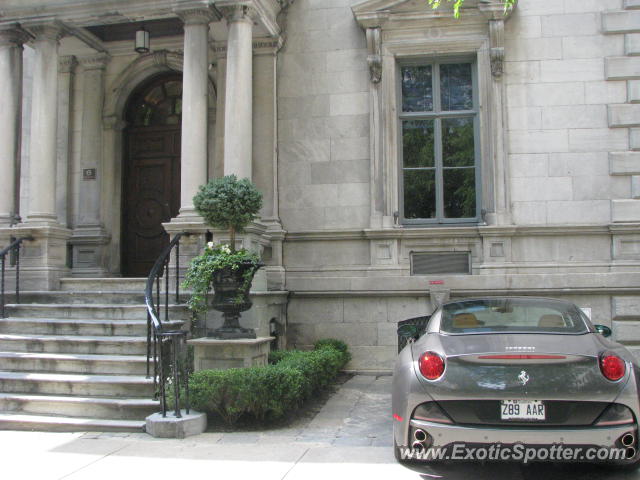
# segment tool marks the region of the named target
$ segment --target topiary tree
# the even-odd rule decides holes
[[[234,174],[214,179],[199,187],[199,192],[194,196],[193,201],[196,210],[211,227],[229,230],[230,236],[230,249],[235,252],[235,240],[236,232],[241,233],[248,224],[255,218],[262,206],[262,195],[251,181],[245,178],[239,180]]]

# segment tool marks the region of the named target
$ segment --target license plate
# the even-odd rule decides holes
[[[536,400],[502,400],[500,408],[501,410],[501,420],[534,420],[538,421],[545,420],[545,406],[542,401]]]

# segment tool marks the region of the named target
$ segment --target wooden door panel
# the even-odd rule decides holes
[[[179,153],[175,147],[175,137],[180,135],[179,129],[155,129],[151,128],[131,130],[127,135],[128,151],[125,167],[124,197],[123,206],[123,274],[127,276],[146,276],[170,239],[161,225],[177,215],[179,207],[179,174],[180,168]]]

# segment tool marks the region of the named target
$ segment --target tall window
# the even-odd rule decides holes
[[[478,110],[475,90],[475,73],[474,64],[470,62],[434,62],[401,66],[402,110],[400,117],[402,136],[402,170],[401,181],[403,223],[440,223],[471,222],[478,219],[478,183],[477,134]]]

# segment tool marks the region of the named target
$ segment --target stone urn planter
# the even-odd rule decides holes
[[[264,264],[247,261],[237,265],[238,269],[226,268],[213,272],[212,284],[214,292],[213,300],[211,305],[213,309],[222,312],[224,320],[223,326],[206,332],[208,337],[223,339],[257,338],[254,330],[240,326],[239,321],[242,312],[250,309],[252,305],[249,295],[252,279],[256,272]]]

